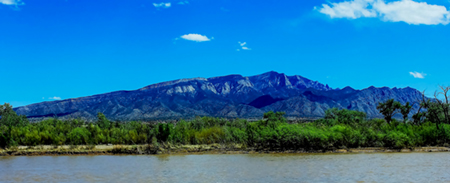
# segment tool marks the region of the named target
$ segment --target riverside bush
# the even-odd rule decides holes
[[[364,113],[348,110],[329,109],[325,118],[307,123],[288,123],[281,112],[269,112],[264,114],[263,119],[253,122],[241,119],[228,120],[219,118],[205,117],[198,117],[191,121],[182,120],[172,123],[162,123],[156,124],[141,122],[109,122],[104,115],[99,114],[97,122],[90,123],[79,119],[64,120],[54,119],[46,119],[39,122],[31,123],[22,116],[17,116],[9,110],[8,114],[14,117],[0,118],[0,143],[1,147],[23,145],[33,146],[38,145],[63,145],[134,144],[156,144],[161,143],[184,144],[241,144],[259,149],[286,150],[322,150],[342,148],[373,147],[404,148],[419,146],[447,145],[450,141],[450,125],[442,123],[438,125],[429,121],[417,124],[400,121],[394,119],[389,123],[382,119],[375,119],[367,120]],[[1,120],[9,120],[2,123]]]

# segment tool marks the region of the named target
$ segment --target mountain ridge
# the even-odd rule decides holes
[[[300,75],[290,76],[277,72],[272,71],[253,76],[231,75],[207,78],[198,78],[182,79],[152,84],[136,90],[124,90],[89,96],[55,101],[38,103],[15,108],[16,113],[25,115],[30,118],[39,118],[57,116],[61,118],[83,118],[94,121],[98,112],[104,113],[109,119],[126,121],[137,120],[146,120],[192,118],[196,116],[207,116],[231,118],[260,118],[265,111],[284,111],[289,116],[301,118],[307,118],[322,117],[326,109],[334,107],[363,111],[370,117],[380,116],[375,106],[380,102],[393,98],[403,103],[409,102],[414,103],[422,98],[422,94],[417,90],[409,87],[401,88],[376,87],[372,86],[361,90],[356,90],[350,87],[346,87],[342,89],[334,89],[317,81],[313,81]]]

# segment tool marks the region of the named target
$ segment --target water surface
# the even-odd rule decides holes
[[[450,153],[381,153],[379,154],[270,154],[246,155],[165,155],[143,156],[47,156],[25,157],[0,157],[0,182],[209,182],[354,182],[450,182]]]

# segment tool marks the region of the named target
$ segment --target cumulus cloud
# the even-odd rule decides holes
[[[425,2],[418,2],[411,0],[400,0],[386,3],[385,0],[353,0],[336,3],[324,4],[323,3],[321,8],[316,8],[319,12],[327,15],[333,18],[344,18],[355,19],[363,17],[378,17],[384,21],[399,22],[404,22],[409,24],[418,25],[422,24],[427,25],[436,25],[440,24],[447,25],[450,21],[450,13],[445,6],[436,5],[432,5]]]
[[[185,5],[190,3],[187,1],[180,1],[182,2],[178,2],[177,4],[181,5]]]
[[[349,18],[354,19],[362,17],[376,17],[378,13],[374,10],[368,8],[371,2],[372,4],[374,0],[354,0],[352,1],[348,1],[337,3],[331,3],[331,6],[330,6],[326,4],[321,5],[324,6],[318,11],[324,14],[328,15],[332,18]]]
[[[157,8],[167,8],[171,7],[171,3],[169,3],[171,2],[167,3],[161,2],[163,3],[153,3],[153,5]]]
[[[415,2],[411,0],[402,0],[385,4],[385,2],[379,1],[372,6],[385,16],[382,18],[387,21],[399,22],[402,21],[407,23],[416,25],[421,24],[430,25],[445,24],[449,24],[450,14],[446,7],[437,5],[430,5],[425,2]]]
[[[244,42],[238,42],[238,43],[241,48],[239,49],[237,49],[237,51],[244,50],[252,50],[245,45],[248,43]]]
[[[0,4],[9,5],[16,5],[14,6],[23,5],[25,4],[20,0],[0,0]]]
[[[413,72],[409,72],[409,74],[413,76],[415,78],[424,79],[426,75],[425,73]]]
[[[212,38],[211,39],[206,36],[198,34],[185,34],[187,35],[182,35],[181,38],[186,40],[200,42],[210,41]]]

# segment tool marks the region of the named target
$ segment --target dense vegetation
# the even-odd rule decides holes
[[[65,120],[53,119],[47,119],[40,122],[30,123],[26,117],[17,115],[9,104],[0,105],[0,147],[23,145],[57,145],[106,144],[156,144],[161,143],[186,144],[239,143],[250,147],[272,149],[329,149],[359,147],[378,147],[401,148],[418,146],[439,145],[447,146],[450,141],[450,121],[448,116],[449,108],[448,101],[432,101],[424,99],[420,104],[420,109],[413,116],[412,120],[408,119],[411,108],[409,104],[402,105],[396,101],[390,100],[379,104],[380,113],[384,115],[386,119],[367,119],[365,113],[351,110],[334,108],[326,111],[325,118],[307,123],[287,123],[283,112],[267,112],[262,120],[251,122],[240,119],[230,120],[207,117],[198,117],[190,122],[182,120],[175,123],[159,123],[129,122],[125,123],[109,121],[102,113],[98,113],[98,121],[91,123],[78,119]],[[402,121],[392,117],[397,113],[405,118]]]

